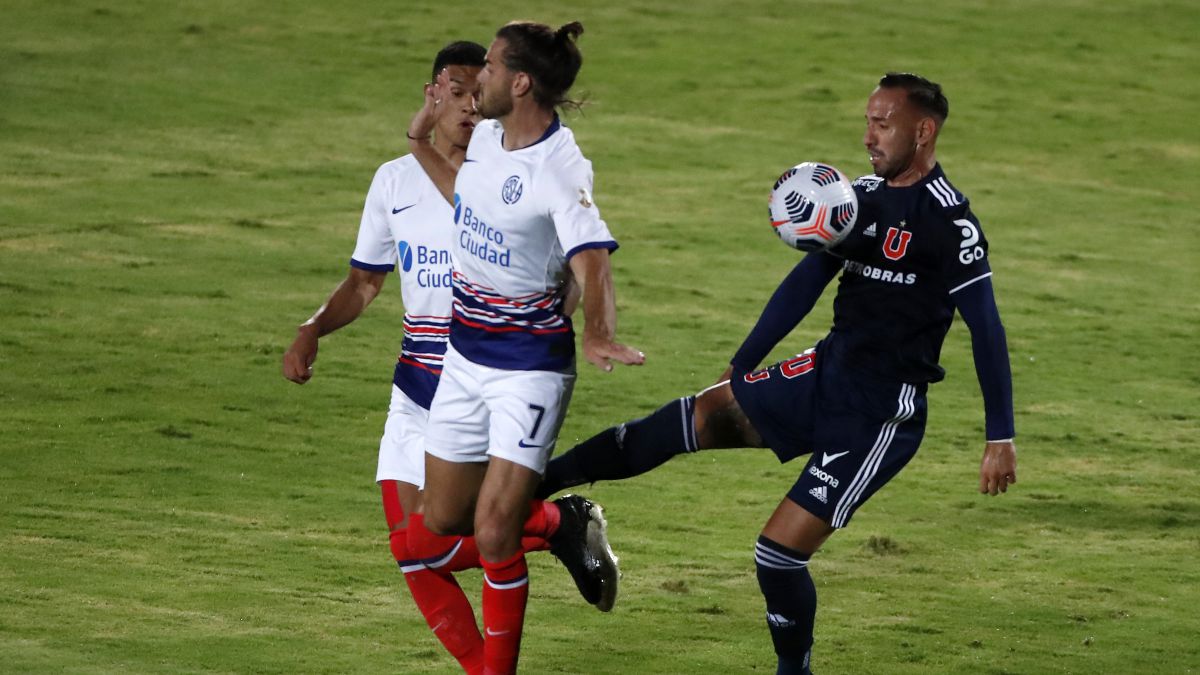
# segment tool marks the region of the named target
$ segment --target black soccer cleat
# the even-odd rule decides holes
[[[567,495],[553,501],[560,509],[561,518],[558,530],[550,539],[551,551],[569,571],[584,599],[604,612],[611,611],[615,603],[620,575],[618,560],[608,543],[602,507],[578,495]]]

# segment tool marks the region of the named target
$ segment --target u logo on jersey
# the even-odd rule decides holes
[[[523,186],[521,180],[517,175],[513,175],[506,180],[502,188],[501,195],[504,202],[510,205],[514,204],[521,198],[523,191]]]
[[[896,227],[889,227],[884,241],[882,250],[885,257],[896,262],[905,256],[907,247],[912,237],[911,231],[903,231]]]

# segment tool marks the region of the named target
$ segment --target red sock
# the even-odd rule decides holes
[[[468,675],[483,675],[485,662],[485,645],[469,601],[454,577],[449,574],[439,574],[418,564],[414,568],[405,572],[404,576],[415,603],[433,632],[444,647],[457,661]]]
[[[433,571],[422,565],[409,549],[407,528],[392,529],[389,535],[390,549],[400,567],[415,603],[438,639],[469,675],[482,675],[484,666],[484,643],[476,624],[474,613],[468,599],[452,575]],[[385,515],[391,528],[403,520],[403,513],[393,488],[383,490]],[[416,513],[409,517],[409,527],[416,526],[423,531],[423,520]]]
[[[547,539],[539,537],[522,537],[521,542],[522,550],[527,553],[541,551],[546,551],[550,549],[550,544]]]
[[[424,526],[423,514],[412,514],[409,518],[409,529],[411,533],[410,550],[415,558],[421,559],[431,569],[448,573],[480,568],[479,553],[474,537],[464,537],[456,535],[437,535]]]
[[[524,618],[528,595],[528,575],[524,551],[520,551],[509,559],[496,563],[483,559],[484,579],[482,599],[485,634],[484,645],[485,675],[507,675],[516,672]]]
[[[561,519],[561,514],[558,506],[552,502],[540,500],[532,500],[530,514],[523,528],[522,547],[526,552],[547,550],[550,548],[549,539],[558,530]]]
[[[474,538],[454,535],[436,535],[423,526],[423,514],[411,514],[409,528],[413,535],[413,543],[409,545],[414,557],[422,559],[432,568],[449,572],[456,572],[480,567],[479,551]],[[521,544],[524,552],[544,551],[550,548],[549,539],[558,529],[560,522],[560,508],[551,502],[536,500],[531,502],[531,514],[525,525]]]

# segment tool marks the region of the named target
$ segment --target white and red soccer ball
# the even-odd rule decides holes
[[[858,201],[849,181],[841,171],[829,165],[812,162],[805,162],[785,171],[776,182],[772,190],[769,203],[770,221],[775,233],[789,246],[802,251],[815,251],[830,248],[843,240],[851,230],[858,214]]]

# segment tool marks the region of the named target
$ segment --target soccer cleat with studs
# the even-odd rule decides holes
[[[558,530],[550,539],[551,551],[569,571],[584,599],[604,612],[611,611],[616,599],[620,574],[618,560],[608,543],[602,507],[578,495],[567,495],[553,501],[559,507],[561,516]]]

